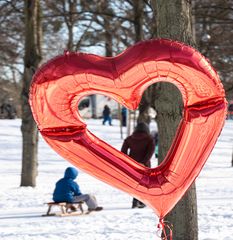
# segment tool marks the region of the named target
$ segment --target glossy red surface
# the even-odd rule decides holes
[[[216,72],[205,58],[196,50],[182,43],[164,39],[158,39],[141,42],[131,47],[116,57],[109,58],[88,54],[67,52],[51,60],[40,68],[35,74],[30,91],[30,103],[34,118],[43,137],[52,148],[63,157],[79,168],[107,183],[124,191],[141,200],[155,211],[161,219],[170,211],[183,195],[198,175],[212,150],[224,124],[226,113],[226,103],[224,90]],[[105,94],[130,109],[136,109],[140,102],[142,94],[149,85],[161,81],[170,82],[177,86],[182,95],[184,104],[183,117],[172,145],[165,159],[158,167],[151,169],[144,167],[95,136],[87,128],[77,109],[79,100],[85,95],[94,94]]]

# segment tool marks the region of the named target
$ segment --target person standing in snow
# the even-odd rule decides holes
[[[121,118],[122,122],[122,126],[125,127],[127,126],[127,111],[126,107],[122,107],[121,112],[121,116],[122,120]]]
[[[151,167],[151,162],[150,160],[154,152],[155,147],[153,138],[150,134],[149,128],[147,124],[143,122],[139,122],[141,123],[138,123],[132,135],[131,135],[125,139],[122,146],[121,151],[122,152],[126,154],[139,163],[149,168]],[[132,208],[141,208],[145,207],[145,204],[144,204],[140,201],[134,198],[133,197]]]
[[[106,105],[104,106],[103,115],[103,122],[102,122],[104,126],[106,121],[107,123],[107,120],[110,126],[112,125],[111,121],[112,121],[111,115],[111,111],[108,105]]]
[[[53,193],[53,198],[54,202],[64,202],[73,203],[83,201],[87,204],[88,207],[88,211],[100,211],[104,208],[97,205],[97,202],[95,197],[89,194],[83,194],[81,193],[79,185],[73,180],[78,176],[78,172],[75,168],[71,167],[68,167],[65,171],[64,177],[62,178],[58,181],[56,183],[55,189]]]

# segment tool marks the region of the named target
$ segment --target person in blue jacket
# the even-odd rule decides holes
[[[54,202],[64,202],[73,203],[83,201],[87,204],[88,207],[88,211],[100,211],[104,208],[97,205],[97,202],[95,197],[89,194],[83,194],[81,193],[79,185],[73,180],[78,176],[78,172],[75,168],[71,167],[68,167],[65,171],[64,177],[62,178],[58,181],[56,183],[55,189],[53,193],[53,198]]]

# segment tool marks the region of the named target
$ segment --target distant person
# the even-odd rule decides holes
[[[16,112],[16,110],[13,104],[14,103],[3,103],[0,108],[0,110],[1,114],[5,116],[6,119],[15,119],[17,115]]]
[[[140,122],[136,127],[132,135],[131,135],[125,139],[122,146],[121,151],[126,154],[139,163],[149,168],[151,167],[151,162],[150,160],[154,152],[155,147],[153,138],[150,134],[149,128],[147,124],[143,122]],[[133,197],[132,208],[141,208],[145,207],[145,204],[138,200],[134,198]]]
[[[127,126],[127,109],[124,107],[122,107],[121,112],[122,122],[122,126]]]
[[[228,119],[232,119],[233,121],[233,103],[231,103],[230,105],[229,103],[228,110]]]
[[[103,115],[103,124],[104,126],[106,122],[108,122],[110,126],[111,125],[112,125],[111,111],[108,105],[106,105],[104,106]]]
[[[83,201],[87,204],[88,208],[88,211],[100,211],[104,208],[97,205],[97,202],[95,197],[91,195],[87,194],[82,194],[80,190],[79,185],[73,180],[77,178],[78,172],[75,168],[71,167],[68,167],[65,171],[64,177],[59,180],[56,184],[55,189],[53,194],[53,198],[54,202],[64,202],[73,203]]]

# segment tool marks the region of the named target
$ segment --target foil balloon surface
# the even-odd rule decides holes
[[[212,150],[224,124],[226,113],[226,103],[224,90],[216,72],[207,60],[197,50],[182,43],[165,39],[156,39],[139,43],[129,48],[119,55],[111,58],[103,57],[90,54],[68,52],[51,60],[38,69],[33,79],[30,91],[30,103],[33,115],[41,134],[49,145],[59,154],[77,167],[105,182],[126,192],[139,199],[152,208],[159,217],[163,218],[174,206],[184,194],[198,175]],[[183,100],[183,117],[174,140],[167,155],[161,164],[155,168],[146,168],[98,138],[88,130],[85,122],[81,117],[78,111],[78,103],[83,96],[93,94],[101,94],[109,97],[128,108],[133,110],[138,107],[143,93],[148,86],[160,81],[173,83],[180,90]]]

